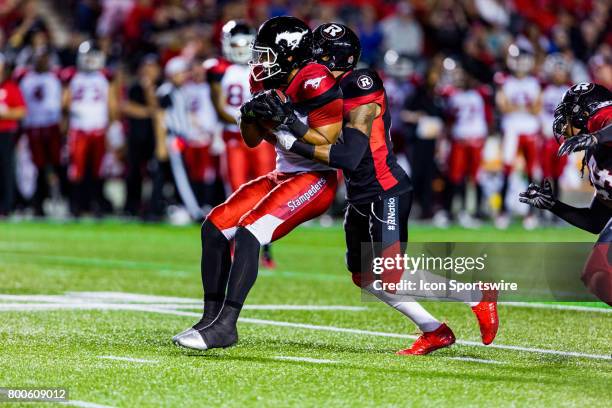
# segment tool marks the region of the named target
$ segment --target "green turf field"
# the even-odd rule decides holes
[[[196,352],[174,347],[171,336],[193,323],[200,311],[199,228],[88,222],[78,224],[0,223],[0,387],[67,387],[73,405],[90,407],[183,406],[275,406],[337,407],[370,406],[566,406],[605,407],[612,401],[612,311],[603,304],[561,305],[566,309],[554,309],[552,305],[500,306],[501,329],[493,347],[481,347],[477,324],[469,308],[461,304],[428,303],[427,307],[437,316],[448,321],[461,343],[425,357],[397,357],[393,351],[410,346],[418,330],[398,313],[374,302],[363,302],[344,267],[343,235],[340,228],[302,227],[273,246],[279,267],[274,271],[261,270],[239,325],[240,343],[231,349]],[[574,229],[545,229],[529,232],[516,227],[502,233],[488,227],[478,231],[455,229],[440,231],[423,226],[411,228],[411,241],[592,241],[595,237]]]

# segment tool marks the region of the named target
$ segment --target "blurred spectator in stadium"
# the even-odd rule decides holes
[[[380,57],[380,48],[384,38],[382,30],[377,18],[376,9],[370,5],[366,5],[361,8],[361,13],[357,29],[362,49],[360,61],[370,66],[375,66],[379,63]]]
[[[381,23],[384,39],[383,45],[385,50],[390,49],[395,49],[398,53],[413,56],[418,56],[422,54],[424,44],[423,35],[423,31],[418,21],[415,19],[410,1],[404,0],[397,4],[395,13],[384,19]]]
[[[434,212],[433,191],[432,186],[435,170],[435,160],[436,141],[443,133],[443,108],[441,99],[436,95],[436,86],[440,79],[440,58],[436,57],[432,62],[425,76],[424,81],[418,84],[413,95],[406,100],[402,114],[402,118],[406,125],[409,136],[408,154],[414,187],[415,199],[420,208],[420,215],[422,219],[430,219]]]
[[[7,216],[12,208],[14,198],[15,176],[15,170],[14,149],[20,120],[26,115],[26,106],[20,90],[18,86],[11,78],[11,73],[4,55],[0,54],[0,217]]]
[[[427,20],[428,39],[433,42],[434,48],[439,51],[453,51],[460,49],[463,38],[468,29],[468,22],[463,3],[452,0],[435,0],[431,7]]]
[[[63,178],[60,159],[63,139],[60,129],[60,123],[62,115],[62,85],[56,71],[51,69],[51,54],[43,49],[38,51],[33,55],[32,64],[32,69],[25,71],[20,82],[20,87],[29,111],[23,121],[24,129],[28,139],[32,160],[38,171],[36,189],[33,199],[33,205],[35,214],[40,216],[44,215],[43,202],[50,192],[48,171],[52,170],[56,187],[59,187],[59,180]]]
[[[124,210],[127,215],[134,216],[143,214],[142,190],[143,176],[149,174],[155,148],[155,134],[153,121],[158,105],[155,93],[160,77],[160,69],[157,56],[149,53],[142,58],[138,67],[136,78],[130,85],[127,92],[127,98],[121,105],[121,111],[127,122],[127,166],[126,189],[127,195]]]
[[[594,81],[605,86],[609,89],[612,89],[612,49],[608,46],[601,46],[602,51],[592,57],[589,61],[589,68],[592,73]]]

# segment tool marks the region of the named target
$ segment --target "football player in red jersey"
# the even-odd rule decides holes
[[[223,125],[223,137],[225,144],[225,150],[222,162],[223,175],[226,183],[226,189],[230,194],[247,182],[268,173],[274,169],[275,161],[275,154],[274,147],[268,143],[263,143],[253,148],[248,148],[242,139],[237,122],[242,104],[251,98],[250,85],[250,69],[248,65],[251,55],[250,46],[255,37],[255,30],[243,21],[235,20],[230,20],[223,26],[221,42],[224,59],[213,59],[206,61],[207,75],[211,88],[211,98],[219,119]],[[262,247],[262,263],[266,268],[274,267],[269,244]]]
[[[311,135],[277,135],[280,144],[287,150],[343,170],[346,184],[348,205],[345,217],[346,255],[347,267],[352,274],[354,283],[413,320],[424,333],[410,348],[397,353],[417,355],[427,354],[439,348],[450,346],[455,340],[452,330],[445,324],[436,319],[411,297],[395,297],[379,289],[372,283],[371,268],[373,258],[378,257],[392,258],[405,252],[408,235],[408,219],[412,202],[412,185],[409,177],[399,166],[393,153],[390,133],[391,121],[385,89],[376,71],[369,69],[354,69],[358,61],[361,51],[359,39],[349,27],[336,23],[320,25],[314,32],[316,60],[329,68],[337,79],[343,94],[344,127],[341,143],[318,144],[319,140]],[[488,345],[494,340],[498,326],[496,303],[496,293],[478,293],[457,294],[453,299],[465,302],[471,306],[480,324],[483,342]],[[274,103],[279,111],[286,112],[284,122],[290,121],[295,107],[289,102],[279,103]],[[382,273],[382,281],[397,282],[401,277],[403,270],[390,270]],[[421,279],[440,281],[441,278],[427,272],[421,272]]]
[[[173,338],[177,345],[200,350],[232,346],[238,339],[236,323],[243,304],[257,277],[260,247],[282,237],[300,224],[324,213],[333,201],[337,184],[336,171],[328,166],[304,158],[297,154],[277,148],[277,169],[243,185],[222,204],[213,209],[202,225],[202,261],[201,268],[204,293],[204,314],[198,323]],[[336,142],[342,126],[342,102],[340,90],[333,76],[326,67],[312,62],[312,32],[304,22],[296,18],[283,16],[270,19],[263,23],[259,29],[253,45],[252,75],[255,82],[268,90],[280,89],[299,106],[301,119],[288,125],[293,131],[316,136],[327,142]],[[250,147],[255,147],[268,135],[256,113],[270,92],[266,91],[242,105],[240,127],[244,142]],[[233,261],[230,255],[230,240],[234,240],[235,246]],[[273,133],[289,132],[289,129],[276,129]]]
[[[546,179],[541,186],[532,183],[526,191],[520,194],[520,201],[541,209],[546,209],[578,228],[600,235],[583,271],[581,278],[588,289],[600,299],[612,306],[612,267],[610,261],[612,254],[612,92],[602,85],[591,83],[578,83],[567,90],[554,112],[553,131],[557,137],[565,139],[559,150],[560,156],[579,151],[585,151],[583,166],[588,166],[590,179],[596,193],[589,208],[578,208],[568,205],[556,199],[550,181]]]

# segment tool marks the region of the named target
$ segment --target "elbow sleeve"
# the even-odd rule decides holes
[[[369,145],[369,138],[362,132],[353,128],[345,127],[343,130],[343,142],[331,146],[329,156],[329,163],[331,167],[349,170],[355,170],[363,157],[364,154]]]

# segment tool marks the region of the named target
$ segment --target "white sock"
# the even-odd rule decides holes
[[[434,292],[420,291],[398,291],[397,295],[406,295],[430,299],[431,300],[449,300],[460,301],[472,307],[477,305],[482,299],[482,291],[476,289],[471,291],[438,291]],[[424,281],[430,283],[445,283],[448,288],[449,280],[442,276],[423,270],[419,270],[412,274],[408,271],[403,275],[402,279],[418,282],[419,281]]]
[[[436,330],[442,323],[439,321],[423,307],[412,298],[408,298],[402,295],[402,302],[396,300],[397,297],[380,290],[375,290],[371,284],[364,288],[383,302],[392,307],[413,321],[419,328],[422,332],[428,332]]]

